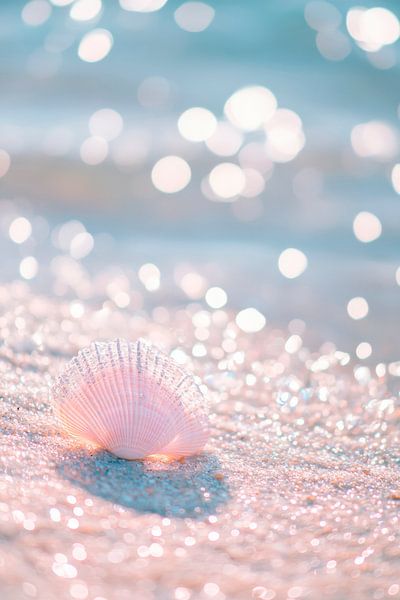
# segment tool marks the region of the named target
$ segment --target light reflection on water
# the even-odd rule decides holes
[[[73,293],[85,300],[79,282],[101,266],[118,265],[129,284],[111,286],[111,298],[122,310],[130,305],[131,284],[124,269],[153,270],[151,281],[142,283],[149,294],[170,288],[169,302],[178,302],[180,297],[212,303],[227,294],[229,306],[237,310],[254,307],[267,317],[267,322],[285,323],[299,317],[322,338],[332,339],[362,359],[397,356],[399,279],[399,94],[397,90],[400,24],[390,1],[357,9],[351,1],[273,3],[255,2],[197,3],[127,0],[116,3],[55,0],[24,3],[3,2],[0,11],[0,46],[7,59],[0,67],[2,94],[0,98],[0,248],[10,258],[2,268],[2,281],[18,277],[41,286],[53,286],[48,274],[68,273],[57,293]],[[176,270],[183,272],[176,287]]]

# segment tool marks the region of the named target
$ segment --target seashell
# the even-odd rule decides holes
[[[161,454],[177,458],[198,453],[202,450],[208,437],[208,423],[205,399],[191,374],[186,372],[172,359],[141,339],[133,343],[120,339],[106,342],[95,342],[81,351],[69,363],[54,385],[52,395],[60,418],[65,428],[70,434],[108,450],[120,458],[131,459],[140,459],[153,454]]]

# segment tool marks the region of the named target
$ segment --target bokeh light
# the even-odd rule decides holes
[[[192,299],[198,299],[202,297],[205,291],[207,284],[206,280],[199,273],[193,272],[189,272],[184,274],[181,278],[179,282],[180,287],[187,296]]]
[[[72,258],[79,260],[89,255],[92,250],[94,246],[94,240],[91,234],[86,231],[83,231],[78,233],[71,239],[70,244],[70,253]]]
[[[340,11],[335,7],[333,3],[322,0],[314,0],[307,2],[304,11],[304,16],[306,21],[309,26],[319,32],[336,30],[336,29],[340,24],[342,19]]]
[[[261,331],[265,327],[266,323],[265,316],[261,312],[254,308],[250,307],[242,310],[236,315],[236,323],[239,328],[243,331],[247,333],[255,333]]]
[[[289,279],[293,279],[299,277],[305,270],[307,268],[308,262],[306,255],[300,250],[295,248],[287,248],[281,253],[279,257],[278,264],[279,270],[283,276]]]
[[[174,14],[175,20],[181,29],[190,32],[197,33],[205,30],[210,25],[214,18],[215,10],[209,5],[203,2],[191,1],[183,3],[179,8],[177,8]]]
[[[101,12],[102,8],[102,0],[76,0],[72,6],[70,10],[70,16],[73,20],[78,21],[88,21],[96,17]]]
[[[23,20],[27,25],[35,27],[41,25],[47,21],[51,14],[52,8],[47,0],[31,0],[25,4],[22,10],[21,16]]]
[[[242,192],[246,184],[246,177],[244,172],[239,165],[232,163],[225,162],[220,164],[213,168],[209,175],[209,183],[212,190],[217,196],[223,200],[230,200]]]
[[[274,164],[267,154],[266,144],[262,142],[250,142],[242,147],[238,155],[240,165],[244,168],[252,168],[263,174],[266,178],[266,179],[271,177],[274,169]]]
[[[104,108],[98,110],[91,115],[89,122],[89,127],[90,133],[94,136],[99,136],[108,141],[116,138],[121,132],[123,128],[123,120],[120,114],[115,110],[108,108]]]
[[[97,136],[92,136],[84,140],[80,148],[80,155],[82,159],[86,164],[91,165],[98,165],[104,161],[108,154],[108,146],[107,142],[104,138]]]
[[[265,187],[265,180],[263,176],[260,172],[253,168],[248,167],[243,169],[243,172],[245,176],[245,188],[241,191],[241,195],[247,198],[252,198],[260,195],[263,191]]]
[[[399,39],[400,33],[400,27],[398,19],[392,11],[382,7],[375,7],[367,9],[362,7],[354,7],[347,12],[346,23],[348,31],[364,50],[374,52],[378,50],[383,46],[393,44]]]
[[[32,232],[32,226],[29,220],[24,217],[18,217],[12,221],[9,227],[9,236],[11,240],[17,244],[22,244],[31,236]]]
[[[394,157],[397,153],[399,145],[398,140],[398,136],[394,129],[389,124],[378,121],[371,121],[366,123],[362,123],[354,127],[351,132],[351,142],[354,152],[361,157],[369,157],[384,161]]]
[[[367,316],[369,309],[368,304],[365,298],[361,297],[354,297],[348,302],[347,306],[347,310],[348,314],[352,319],[357,320],[363,319]]]
[[[356,355],[359,359],[364,360],[371,356],[372,352],[372,348],[370,343],[366,342],[362,342],[357,346],[356,351]]]
[[[85,226],[79,221],[75,220],[71,220],[65,222],[61,225],[52,231],[52,241],[55,247],[66,252],[70,252],[70,246],[73,239],[78,235],[86,231]]]
[[[219,309],[226,305],[228,298],[226,292],[222,288],[218,287],[211,287],[206,291],[205,299],[207,303],[210,307],[215,309]]]
[[[287,162],[293,160],[302,149],[305,143],[305,136],[303,132],[301,119],[295,112],[287,109],[278,109],[266,125],[266,134],[267,138],[266,147],[267,154],[270,159],[275,162]]]
[[[194,107],[185,111],[178,119],[178,129],[183,137],[190,141],[197,142],[204,141],[211,137],[215,131],[217,126],[217,121],[212,112],[207,109],[200,107]]]
[[[128,11],[143,12],[154,12],[160,10],[167,2],[167,0],[119,0],[120,6],[124,9]]]
[[[105,29],[95,29],[84,35],[79,45],[78,54],[82,61],[93,63],[103,60],[109,53],[113,45],[113,37],[109,31]]]
[[[151,263],[145,263],[139,268],[138,275],[139,279],[148,291],[155,291],[159,289],[160,285],[160,278],[161,274],[159,268],[155,264]]]
[[[249,86],[241,89],[232,94],[225,104],[224,109],[225,114],[232,124],[245,131],[253,131],[263,126],[273,115],[277,106],[277,102],[273,93],[268,89],[262,86]]]
[[[39,267],[38,262],[35,257],[31,256],[26,256],[21,262],[19,268],[20,274],[24,279],[29,280],[35,278],[38,272]]]
[[[400,163],[397,163],[393,168],[391,174],[391,179],[394,190],[399,194],[400,194]],[[1,164],[1,158],[0,160],[0,166]],[[1,175],[1,169],[0,171],[0,177]]]
[[[290,354],[295,354],[301,348],[303,341],[302,343],[302,338],[297,334],[292,334],[288,339],[285,344],[285,350]]]
[[[353,228],[354,234],[358,240],[362,242],[367,243],[371,242],[379,238],[382,232],[382,226],[380,221],[377,216],[371,213],[366,211],[362,211],[355,216],[353,223]]]
[[[243,134],[229,123],[224,121],[219,121],[214,132],[210,137],[206,139],[206,145],[212,153],[218,156],[232,156],[238,152],[243,142]]]
[[[182,157],[171,155],[162,158],[153,167],[151,174],[151,178],[154,185],[159,191],[170,194],[178,192],[184,189],[189,184],[191,177],[191,169],[187,162]]]
[[[351,44],[348,38],[344,34],[339,31],[324,31],[318,33],[316,37],[316,45],[321,55],[328,60],[335,61],[340,61],[346,58],[351,53]]]

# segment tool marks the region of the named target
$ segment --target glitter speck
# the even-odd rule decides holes
[[[79,527],[79,522],[78,520],[74,518],[70,518],[67,523],[67,527],[71,529],[78,529]]]
[[[149,549],[150,555],[157,558],[163,556],[163,549],[161,545],[157,543],[152,543]]]
[[[174,596],[174,600],[189,600],[191,597],[191,591],[188,589],[183,587],[179,587],[175,589]]]
[[[53,522],[60,522],[61,520],[61,516],[60,511],[56,508],[51,508],[49,512],[50,513],[50,517]]]
[[[203,589],[204,589],[205,594],[210,597],[214,597],[218,594],[220,589],[218,585],[217,584],[212,582],[209,582],[205,584]]]
[[[53,573],[59,577],[70,579],[73,578],[77,576],[77,570],[74,566],[67,563],[65,563],[55,562],[52,567]]]
[[[75,560],[84,561],[87,557],[87,553],[85,547],[81,544],[77,543],[73,545],[72,555]]]
[[[88,589],[86,585],[82,583],[75,583],[71,585],[70,590],[70,594],[73,599],[78,600],[84,600],[88,597],[89,593]]]

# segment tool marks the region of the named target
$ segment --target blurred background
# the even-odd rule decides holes
[[[364,2],[323,0],[190,2],[169,0],[2,0],[0,10],[0,225],[0,281],[17,296],[22,286],[71,302],[71,316],[82,316],[86,302],[128,311],[176,310],[195,302],[206,310],[231,309],[238,312],[237,325],[245,331],[257,331],[266,326],[288,329],[287,350],[295,352],[303,341],[314,347],[328,341],[351,358],[369,363],[392,361],[392,372],[398,372],[400,280],[399,37],[399,5],[397,1]]]

